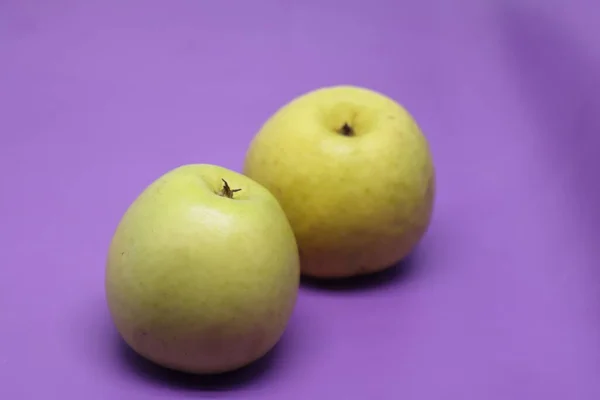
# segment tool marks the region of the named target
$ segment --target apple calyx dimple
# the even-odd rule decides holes
[[[355,133],[353,129],[348,123],[344,123],[342,127],[338,130],[339,133],[345,136],[354,136]]]
[[[227,182],[223,178],[222,180],[224,184],[224,185],[220,192],[218,194],[221,196],[226,197],[232,199],[235,192],[238,192],[242,190],[240,189],[231,189]]]

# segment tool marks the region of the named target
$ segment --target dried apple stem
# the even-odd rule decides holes
[[[344,123],[344,125],[340,128],[338,132],[343,135],[346,136],[354,136],[355,133],[353,129],[348,123]]]
[[[224,185],[219,194],[221,196],[226,197],[232,199],[235,192],[238,192],[242,190],[240,189],[231,189],[227,182],[223,179],[222,180],[224,184]]]

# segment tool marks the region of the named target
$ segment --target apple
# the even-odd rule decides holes
[[[192,164],[178,167],[166,173],[148,186],[129,207],[120,221],[110,244],[105,274],[105,291],[111,317],[120,335],[129,346],[142,357],[166,368],[194,374],[209,374],[231,371],[249,364],[265,355],[277,344],[286,329],[297,299],[300,274],[298,249],[292,229],[278,202],[267,189],[244,175],[219,166],[204,164]]]
[[[384,270],[405,258],[415,247],[427,231],[433,211],[435,188],[435,172],[428,142],[414,119],[405,108],[386,95],[366,88],[348,85],[323,87],[298,96],[277,110],[262,126],[251,141],[245,159],[243,173],[270,190],[280,203],[291,223],[299,248],[302,274],[318,278],[341,278],[368,274]]]

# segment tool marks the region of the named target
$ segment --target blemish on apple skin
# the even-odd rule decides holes
[[[145,329],[141,328],[143,329],[137,329],[133,331],[133,341],[137,343],[139,343],[145,339],[147,337],[148,333]]]
[[[122,253],[121,251],[121,256],[125,255],[125,254],[124,250]]]

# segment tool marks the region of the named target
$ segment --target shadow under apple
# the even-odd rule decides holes
[[[245,388],[250,385],[257,384],[261,379],[266,378],[268,372],[273,366],[278,356],[280,346],[276,345],[270,352],[253,363],[239,369],[226,373],[202,375],[185,373],[165,368],[146,359],[134,352],[118,335],[116,339],[119,356],[124,365],[142,379],[183,390],[207,391],[211,392],[220,391],[232,391]]]
[[[415,272],[417,264],[418,254],[417,250],[415,250],[402,260],[383,270],[378,272],[346,278],[318,278],[302,276],[301,281],[301,286],[308,289],[334,291],[358,291],[375,290],[405,281],[413,276]]]

